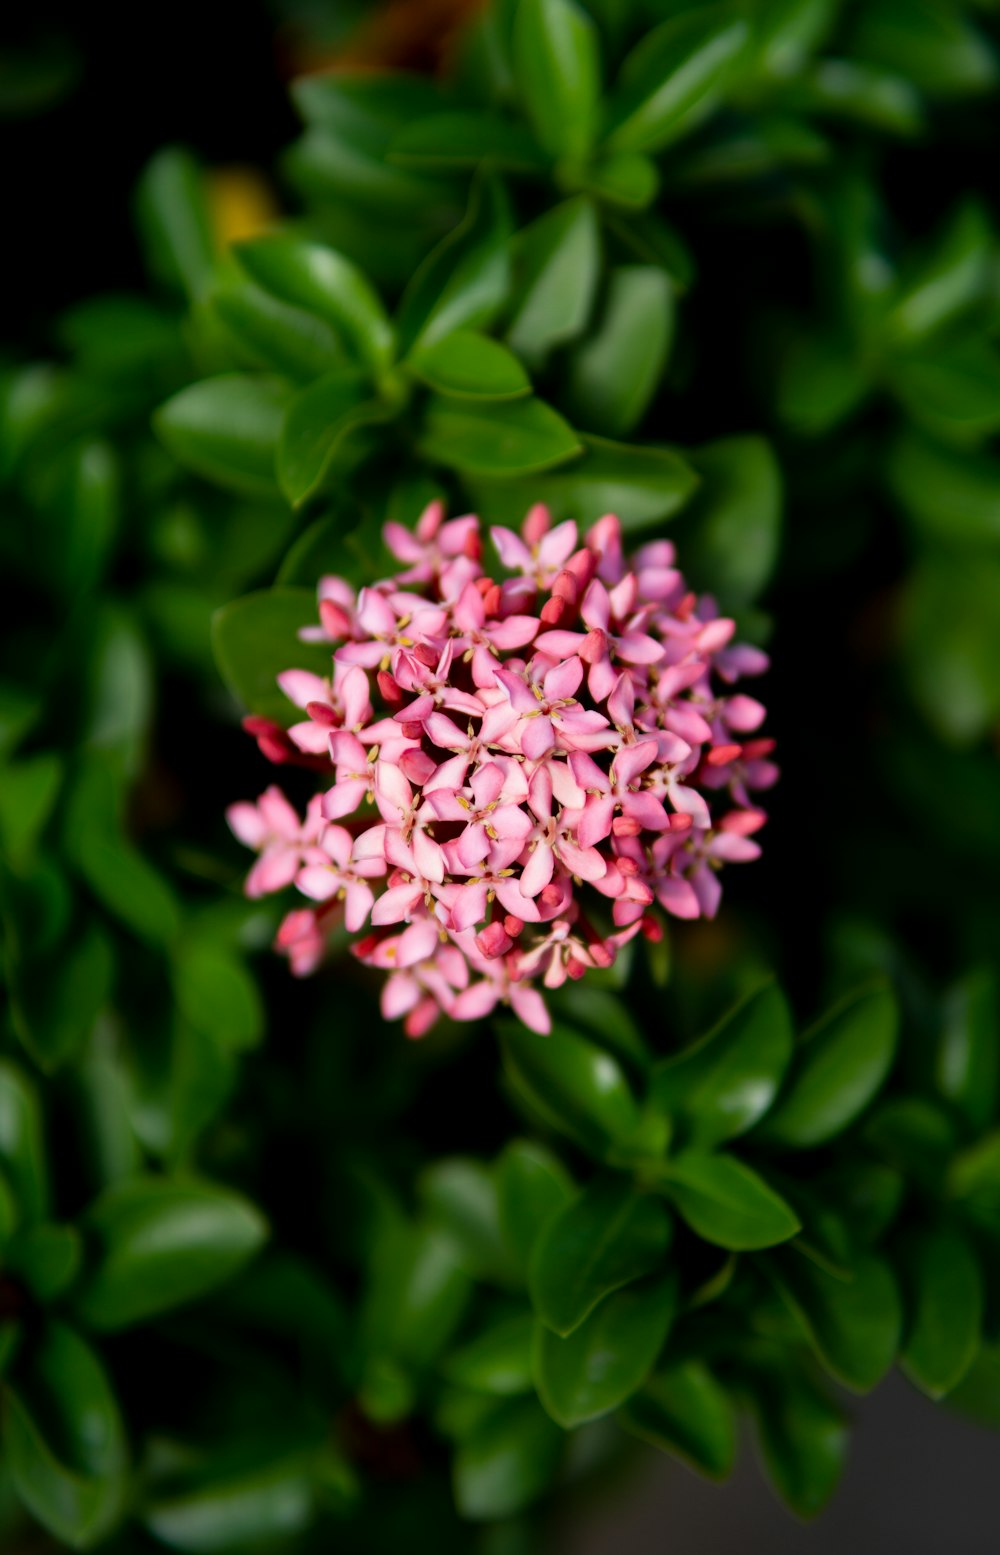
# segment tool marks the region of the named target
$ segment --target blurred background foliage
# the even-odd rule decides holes
[[[0,398],[4,640],[0,649],[0,913],[4,930],[0,1132],[0,1525],[5,1548],[395,1550],[419,1517],[441,1550],[545,1548],[564,1506],[620,1467],[636,1434],[718,1478],[732,1464],[734,1411],[752,1415],[767,1475],[795,1512],[815,1513],[835,1487],[849,1439],[840,1387],[867,1392],[896,1360],[916,1387],[1000,1424],[1000,1133],[997,1110],[1000,637],[1000,256],[993,163],[1000,98],[1000,27],[993,6],[946,0],[758,0],[694,7],[657,0],[329,6],[276,3],[219,17],[192,49],[193,6],[156,40],[160,69],[111,69],[119,23],[96,16],[25,20],[0,67],[0,111],[19,220]],[[730,884],[719,921],[686,926],[563,996],[554,1038],[453,1028],[414,1046],[380,1024],[366,975],[342,961],[305,986],[269,955],[275,911],[244,900],[223,806],[266,786],[271,769],[238,728],[241,713],[285,719],[272,674],[290,663],[321,570],[379,575],[379,526],[437,494],[506,522],[536,499],[587,522],[612,507],[638,536],[671,526],[686,572],[774,656],[766,694],[784,770],[761,863]]]

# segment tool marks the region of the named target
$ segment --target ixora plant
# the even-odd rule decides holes
[[[836,1488],[850,1441],[846,1393],[865,1394],[897,1363],[918,1390],[1000,1426],[1000,1068],[994,952],[1000,930],[1000,773],[987,741],[1000,713],[997,630],[1000,391],[992,183],[976,159],[978,101],[994,109],[1000,66],[989,14],[953,0],[760,0],[689,7],[631,0],[493,0],[460,30],[444,77],[334,71],[293,87],[306,130],[284,160],[293,215],[234,244],[212,181],[187,152],[165,150],[144,173],[136,206],[150,286],[81,303],[56,322],[61,361],[5,366],[0,397],[4,641],[0,654],[0,917],[4,933],[0,1125],[0,1528],[4,1549],[394,1551],[420,1527],[435,1550],[545,1549],[555,1522],[645,1441],[714,1479],[728,1474],[748,1415],[769,1480],[794,1513],[813,1516]],[[256,857],[245,887],[225,819]],[[774,635],[768,716],[754,695]],[[941,177],[960,159],[964,203]]]

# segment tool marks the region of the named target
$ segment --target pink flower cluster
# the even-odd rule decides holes
[[[655,939],[663,932],[654,905],[680,918],[713,917],[720,899],[719,867],[759,856],[755,834],[766,818],[748,795],[776,781],[769,739],[752,738],[765,716],[761,703],[728,687],[768,667],[762,651],[732,644],[734,624],[687,590],[669,541],[652,542],[626,560],[618,518],[600,518],[580,544],[575,522],[552,525],[546,508],[535,506],[518,534],[502,527],[489,532],[505,577],[498,581],[483,569],[479,520],[471,515],[447,522],[437,502],[424,511],[414,531],[388,523],[385,542],[402,567],[395,576],[358,592],[337,576],[319,584],[319,623],[300,636],[334,644],[331,679],[293,668],[278,677],[283,692],[306,716],[286,733],[257,719],[250,726],[269,758],[333,770],[334,783],[309,803],[304,823],[277,788],[227,812],[234,834],[259,854],[245,887],[252,897],[293,884],[315,904],[288,914],[276,941],[298,975],[315,969],[336,926],[364,936],[351,947],[360,961],[386,971],[381,1011],[420,1037],[442,1012],[459,1021],[485,1016],[501,1001],[538,1033],[550,1028],[538,982],[550,989],[613,961],[622,945],[640,931]]]

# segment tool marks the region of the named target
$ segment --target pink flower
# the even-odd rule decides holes
[[[260,854],[247,879],[245,886],[246,896],[254,898],[280,890],[294,881],[304,854],[318,837],[322,824],[319,796],[314,796],[308,807],[305,822],[301,822],[296,812],[276,786],[268,788],[256,803],[240,802],[228,807],[226,817],[231,829],[239,840]]]
[[[295,760],[327,772],[326,793],[313,799],[303,822],[276,788],[227,812],[235,834],[260,854],[246,885],[251,896],[293,884],[316,905],[287,914],[276,943],[298,976],[318,965],[333,930],[362,936],[351,948],[361,963],[383,974],[382,1015],[403,1019],[408,1036],[421,1036],[440,1017],[469,1021],[504,1005],[539,1034],[550,1030],[542,992],[609,964],[629,937],[662,933],[660,911],[689,919],[718,911],[720,869],[756,858],[763,813],[749,804],[749,791],[775,782],[770,740],[758,736],[765,709],[731,684],[767,665],[763,654],[732,643],[734,623],[687,590],[671,543],[654,540],[629,561],[616,517],[602,516],[579,547],[575,523],[553,526],[546,508],[532,508],[521,531],[493,530],[495,550],[515,577],[492,579],[482,569],[478,521],[471,514],[448,523],[436,502],[422,513],[414,533],[389,524],[386,543],[404,570],[355,593],[343,579],[325,578],[320,583],[320,627],[303,635],[335,644],[331,678],[289,669],[278,684],[307,717],[288,733],[269,724],[254,729],[272,759]]]

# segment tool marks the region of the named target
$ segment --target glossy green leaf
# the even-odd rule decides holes
[[[902,1281],[908,1314],[900,1365],[913,1382],[933,1399],[951,1392],[970,1368],[979,1348],[983,1306],[983,1277],[971,1245],[958,1229],[944,1223],[913,1228],[893,1250]]]
[[[908,412],[932,432],[963,445],[972,445],[982,441],[1000,429],[1000,352],[983,336],[971,336],[954,342],[936,343],[933,352],[928,345],[896,358],[890,368],[890,384]]]
[[[725,1389],[702,1362],[694,1360],[674,1364],[655,1374],[628,1402],[619,1418],[629,1431],[713,1479],[726,1479],[733,1468],[737,1446],[734,1410]]]
[[[428,1219],[451,1242],[456,1261],[471,1277],[504,1286],[517,1284],[517,1269],[502,1235],[498,1188],[493,1174],[485,1164],[472,1158],[452,1157],[434,1162],[423,1172],[418,1186],[419,1196]]]
[[[300,1456],[170,1494],[154,1497],[142,1519],[154,1537],[172,1549],[202,1555],[278,1546],[304,1532],[315,1516],[316,1491],[307,1465]]]
[[[684,527],[678,536],[687,574],[710,589],[727,605],[739,606],[754,601],[769,582],[778,560],[781,537],[783,498],[781,471],[770,443],[759,437],[733,437],[702,445],[688,454],[702,482],[682,521]]]
[[[233,1277],[264,1243],[268,1229],[258,1210],[241,1195],[215,1184],[139,1176],[109,1188],[87,1209],[86,1226],[97,1253],[77,1299],[77,1309],[88,1325],[101,1330],[122,1329],[204,1295]]]
[[[917,135],[924,125],[924,104],[919,92],[904,75],[853,58],[831,57],[819,60],[788,85],[789,105],[802,111],[862,125],[883,133],[907,138]]]
[[[642,1075],[647,1074],[651,1064],[650,1049],[639,1022],[625,997],[606,988],[587,986],[587,979],[576,981],[568,979],[548,1002],[556,1019],[608,1049]]]
[[[509,1142],[497,1160],[495,1168],[500,1226],[506,1244],[522,1273],[526,1274],[534,1247],[540,1234],[552,1218],[571,1201],[574,1191],[572,1182],[559,1160],[544,1146],[533,1141],[515,1139]]]
[[[852,52],[895,71],[934,98],[962,97],[990,86],[998,78],[997,54],[984,34],[959,9],[935,0],[872,0],[858,13],[851,39]]]
[[[486,166],[497,170],[522,173],[543,172],[549,161],[525,126],[492,113],[452,109],[407,123],[394,137],[389,148],[389,161],[405,166],[445,171]]]
[[[829,332],[810,333],[796,332],[779,362],[775,383],[778,417],[794,431],[804,436],[819,436],[846,420],[861,404],[871,389],[870,371],[851,340],[844,335]]]
[[[491,1323],[446,1359],[442,1369],[447,1379],[455,1385],[498,1396],[516,1396],[530,1391],[533,1385],[531,1355],[535,1321],[529,1311]]]
[[[570,356],[567,387],[569,411],[577,422],[615,438],[629,433],[642,419],[660,383],[673,338],[675,306],[673,289],[667,274],[655,266],[617,266],[610,271],[604,307],[596,326]]]
[[[96,612],[87,665],[88,691],[85,708],[84,744],[87,750],[98,753],[117,777],[132,780],[138,775],[146,756],[153,715],[154,677],[151,648],[133,610],[108,600]]]
[[[790,1206],[753,1170],[730,1155],[708,1155],[692,1151],[683,1153],[670,1162],[664,1187],[680,1215],[696,1233],[707,1241],[733,1251],[744,1251],[768,1247],[787,1240],[800,1230],[799,1222]]]
[[[502,1046],[505,1068],[512,1083],[554,1127],[576,1139],[600,1158],[616,1143],[625,1143],[639,1126],[640,1116],[637,1103],[619,1064],[612,1056],[570,1030],[555,1026],[549,1037],[541,1038],[522,1026],[509,1023],[502,1026]]]
[[[49,1303],[65,1293],[77,1277],[83,1258],[83,1245],[78,1231],[71,1225],[41,1223],[20,1228],[4,1249],[3,1258],[4,1268],[29,1290],[38,1303]]]
[[[495,401],[519,398],[531,392],[530,381],[516,357],[500,343],[472,330],[457,330],[411,352],[406,365],[417,378],[437,393],[454,397]]]
[[[766,1365],[755,1366],[748,1387],[764,1465],[777,1494],[801,1518],[815,1517],[824,1507],[837,1487],[845,1466],[849,1439],[848,1425],[840,1409],[791,1358],[771,1351]]]
[[[201,297],[210,282],[214,261],[214,246],[202,172],[194,158],[184,150],[172,146],[158,152],[145,168],[137,190],[137,211],[151,271],[167,285],[184,292],[193,300]]]
[[[591,151],[597,128],[600,93],[600,57],[597,31],[589,15],[572,0],[519,0],[513,34],[513,61],[515,77],[523,107],[541,145],[554,156],[581,160]]]
[[[698,485],[698,476],[681,455],[666,449],[616,443],[585,434],[580,439],[585,453],[563,469],[536,476],[530,482],[472,483],[478,506],[491,521],[519,525],[532,502],[543,501],[559,519],[573,518],[587,527],[608,511],[617,514],[626,532],[642,529],[672,516],[685,505]]]
[[[80,772],[67,799],[64,814],[64,843],[72,863],[103,906],[141,939],[153,944],[169,944],[176,939],[180,926],[180,908],[171,886],[124,833],[121,816],[122,798],[106,765],[95,759]]]
[[[401,1222],[384,1227],[377,1236],[369,1271],[369,1281],[362,1314],[362,1328],[369,1353],[419,1367],[431,1363],[449,1343],[466,1310],[472,1291],[471,1281],[460,1265],[452,1238],[434,1225],[414,1225]]]
[[[536,1327],[533,1354],[534,1381],[540,1398],[549,1414],[567,1430],[606,1414],[626,1402],[640,1388],[657,1360],[673,1321],[677,1303],[676,1278],[671,1276],[647,1279],[611,1294],[567,1337],[560,1337],[540,1322]]]
[[[911,573],[903,601],[901,621],[903,664],[915,700],[937,734],[957,746],[967,746],[979,740],[1000,714],[1000,616],[995,607],[1000,580],[1000,560],[992,555],[972,552],[956,555],[930,553],[921,558]]]
[[[257,285],[284,301],[316,315],[334,328],[350,345],[362,361],[376,371],[386,368],[394,353],[394,332],[379,297],[358,267],[336,251],[321,244],[284,235],[266,236],[237,246],[234,252],[241,266]]]
[[[663,1266],[671,1236],[670,1216],[657,1198],[636,1192],[626,1177],[611,1174],[596,1177],[590,1185],[547,1223],[536,1243],[529,1271],[529,1286],[534,1309],[544,1324],[562,1337],[573,1333],[607,1294]]]
[[[73,1330],[60,1323],[48,1323],[18,1365],[15,1375],[5,1380],[5,1458],[16,1493],[42,1525],[57,1538],[77,1548],[90,1548],[107,1534],[124,1511],[127,1449],[121,1416],[105,1372],[95,1353]]]
[[[535,397],[484,405],[432,396],[428,402],[419,441],[420,452],[429,462],[476,476],[516,476],[547,469],[563,463],[580,452],[581,446],[571,426],[551,407]]]
[[[510,216],[506,198],[497,180],[487,176],[475,181],[464,220],[431,252],[413,276],[400,305],[397,321],[401,352],[407,354],[418,341],[424,346],[460,328],[482,329],[492,323],[506,302],[510,286]]]
[[[563,1434],[534,1399],[511,1399],[500,1404],[460,1444],[453,1458],[452,1470],[455,1501],[460,1515],[474,1521],[489,1521],[509,1517],[531,1505],[542,1495],[557,1471],[563,1443]]]
[[[52,1071],[77,1054],[91,1034],[96,1020],[109,999],[114,978],[114,956],[108,936],[95,924],[89,924],[59,949],[59,978],[52,978],[50,964],[19,966],[11,980],[11,1008],[14,1030],[31,1058],[46,1072]]]
[[[283,670],[293,666],[329,673],[330,647],[300,642],[298,630],[317,621],[315,595],[311,589],[282,587],[254,592],[225,606],[215,613],[212,623],[212,645],[219,670],[229,689],[247,711],[290,725],[299,715],[277,686],[275,677]]]
[[[869,1254],[856,1262],[850,1279],[837,1278],[793,1249],[770,1254],[764,1261],[770,1278],[809,1338],[823,1364],[837,1380],[858,1393],[873,1389],[893,1364],[901,1338],[903,1318],[900,1295],[889,1265],[882,1259]]]
[[[31,857],[56,801],[63,775],[63,766],[58,754],[45,752],[5,766],[0,783],[0,849],[15,867],[23,867]]]
[[[989,267],[993,236],[989,218],[982,206],[975,202],[966,202],[958,210],[912,273],[901,280],[899,294],[886,321],[888,333],[896,342],[914,344],[949,323],[984,295],[989,279]]]
[[[532,370],[541,366],[553,349],[578,337],[586,326],[593,306],[599,279],[601,253],[597,219],[592,202],[580,196],[552,208],[518,235],[515,253],[516,293],[518,300],[508,325],[507,342]]]
[[[345,359],[344,349],[337,335],[324,320],[302,308],[290,305],[250,282],[229,282],[212,294],[212,307],[235,344],[250,357],[253,365],[305,381],[326,373]]]
[[[263,375],[228,374],[199,381],[180,391],[158,410],[153,421],[162,442],[181,464],[213,482],[248,495],[273,496],[277,490],[275,459],[283,414],[290,392],[281,380]]]
[[[660,182],[658,169],[653,159],[641,153],[621,152],[606,155],[591,162],[580,175],[580,182],[584,190],[601,200],[629,211],[643,210],[650,205],[658,193]]]
[[[980,545],[994,547],[1000,542],[1000,462],[988,454],[955,449],[935,442],[914,429],[907,429],[890,443],[886,457],[886,477],[895,498],[925,537],[951,545]]]
[[[254,980],[239,957],[224,946],[210,940],[193,940],[183,944],[176,954],[173,971],[175,995],[180,1008],[192,1024],[228,1049],[241,1050],[255,1046],[263,1034],[265,1017],[261,998]]]
[[[883,1084],[895,1053],[899,1015],[891,989],[877,983],[858,990],[833,1007],[804,1036],[783,1095],[760,1128],[760,1137],[787,1148],[810,1148],[824,1143],[848,1127],[865,1108]]]
[[[49,1210],[49,1183],[41,1109],[36,1088],[11,1060],[0,1060],[0,1162],[13,1187],[23,1215],[29,1221],[44,1220]]]
[[[769,983],[744,998],[715,1028],[690,1048],[656,1066],[651,1083],[652,1104],[667,1113],[689,1143],[706,1149],[744,1132],[762,1117],[773,1101],[792,1056],[793,1042],[791,1018],[784,996],[774,983]]]
[[[995,1114],[1000,1077],[1000,1030],[998,1026],[998,990],[996,977],[990,968],[983,967],[965,977],[950,989],[944,1003],[942,1029],[937,1055],[936,1073],[939,1092],[958,1109],[973,1129],[984,1130]]]
[[[611,127],[608,144],[618,151],[658,151],[685,134],[714,109],[731,80],[749,37],[748,25],[730,5],[712,5],[689,10],[665,22],[646,35],[627,58],[609,108]]]
[[[282,491],[293,505],[300,506],[319,489],[351,434],[365,425],[388,417],[392,412],[376,400],[364,397],[364,376],[355,370],[338,368],[299,391],[287,406],[281,427],[277,450],[277,473]]]

